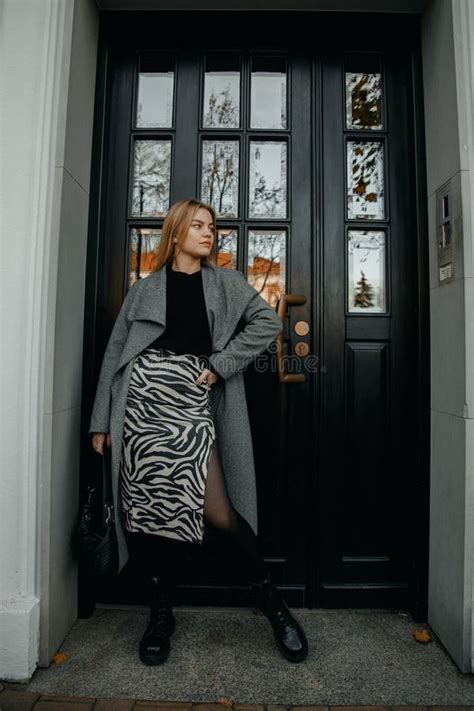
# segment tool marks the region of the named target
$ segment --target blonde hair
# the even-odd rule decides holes
[[[217,251],[216,216],[214,208],[211,206],[195,199],[184,199],[174,203],[169,209],[165,217],[162,228],[160,239],[154,255],[152,272],[158,271],[163,265],[172,260],[176,246],[180,245],[185,239],[195,215],[200,208],[204,208],[211,214],[214,225],[214,239],[211,252],[207,256],[201,257],[201,262],[206,262],[215,261]],[[173,242],[173,237],[177,237],[177,242]]]

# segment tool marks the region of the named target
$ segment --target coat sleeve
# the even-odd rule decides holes
[[[224,379],[228,379],[233,375],[244,370],[258,355],[266,350],[283,328],[283,323],[278,315],[241,273],[237,271],[236,276],[239,292],[239,296],[247,300],[247,304],[242,314],[242,318],[247,322],[245,328],[229,341],[225,348],[210,355],[209,360],[212,369]]]
[[[139,282],[135,282],[128,290],[117,317],[104,353],[89,425],[89,433],[96,432],[110,433],[111,386],[113,377],[128,335],[129,323],[127,316],[129,308],[135,294],[135,288]]]

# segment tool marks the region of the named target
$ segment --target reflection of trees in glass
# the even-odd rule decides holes
[[[357,308],[372,308],[381,312],[385,307],[385,235],[383,231],[369,231],[349,230],[349,286],[350,292],[349,301],[350,309]],[[362,274],[360,281],[356,282],[357,274]]]
[[[279,297],[282,289],[281,281],[284,277],[283,271],[285,243],[285,232],[251,231],[249,235],[248,273],[252,284],[257,290],[272,306]]]
[[[357,284],[357,291],[354,297],[354,306],[360,308],[366,308],[374,306],[373,297],[373,287],[370,283],[362,270],[361,271],[361,277]]]
[[[131,232],[130,245],[130,286],[134,281],[147,275],[152,269],[156,251],[161,235],[161,230],[155,230],[134,228]]]
[[[251,173],[250,196],[250,212],[251,216],[272,217],[286,217],[286,145],[280,143],[275,146],[270,144],[264,147],[260,144],[254,145],[251,154]],[[268,168],[265,172],[265,165],[261,171],[258,166],[258,161],[265,159],[265,153],[271,150],[280,150],[280,175],[272,176],[273,182],[272,186],[267,184],[268,177]]]
[[[360,264],[366,263],[373,252],[378,258],[384,243],[384,233],[379,231],[367,231],[349,230],[350,244],[350,254],[357,254],[358,262]]]
[[[234,141],[203,141],[203,148],[202,200],[213,206],[220,217],[237,217],[238,159],[238,143]]]
[[[228,126],[237,127],[239,124],[239,109],[236,101],[233,95],[231,86],[229,84],[217,94],[213,89],[208,99],[207,111],[204,117],[204,125],[207,127],[217,127]]]
[[[281,103],[280,122],[281,128],[287,128],[286,111],[286,100],[287,102],[286,95],[286,75],[282,75],[281,96]]]
[[[347,105],[347,127],[370,128],[381,128],[381,77],[380,73],[369,74],[365,73],[357,73],[347,72],[346,77]]]
[[[237,234],[235,230],[218,230],[217,243],[218,266],[226,268],[236,268],[237,246]]]
[[[349,142],[349,153],[350,159],[348,167],[350,192],[349,197],[349,217],[365,216],[382,218],[384,213],[383,199],[382,144],[378,142]]]
[[[135,141],[132,215],[164,215],[169,206],[170,171],[171,161],[171,141]]]
[[[153,252],[156,248],[158,244],[159,240],[159,236],[157,236],[141,232],[141,256],[147,255]]]

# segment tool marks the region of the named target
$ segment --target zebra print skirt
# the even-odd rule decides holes
[[[130,532],[140,531],[183,541],[202,543],[204,530],[204,500],[207,469],[213,443],[216,437],[214,423],[209,407],[209,386],[194,382],[205,366],[201,364],[200,357],[193,354],[177,354],[171,350],[149,347],[136,357],[133,365],[128,392],[124,422],[119,481],[123,527]]]

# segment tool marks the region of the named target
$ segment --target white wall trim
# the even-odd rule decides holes
[[[49,531],[48,522],[42,520],[41,512],[48,510],[40,503],[49,490],[45,483],[49,478],[52,446],[51,418],[53,394],[54,341],[60,198],[55,168],[58,150],[64,149],[65,109],[61,103],[64,99],[64,83],[68,76],[74,3],[69,0],[44,0],[40,3],[3,0],[1,34],[3,85],[2,123],[5,133],[2,139],[2,166],[8,166],[8,176],[2,175],[5,209],[2,213],[2,233],[11,235],[12,245],[2,284],[4,303],[3,333],[8,333],[8,341],[2,355],[2,409],[8,416],[2,423],[3,446],[0,461],[2,491],[0,545],[2,572],[0,587],[0,678],[24,682],[30,678],[38,663],[40,613],[39,606],[48,590],[48,581],[40,580],[39,562],[46,548],[40,534]]]
[[[474,671],[473,585],[474,551],[474,420],[473,363],[474,359],[473,224],[473,72],[472,68],[474,0],[432,0],[422,20],[422,40],[426,129],[430,271],[431,404],[430,539],[428,607],[428,622],[461,671],[468,674]],[[452,283],[439,284],[437,190],[449,180],[452,188],[451,215],[453,230],[452,256],[455,273]]]

